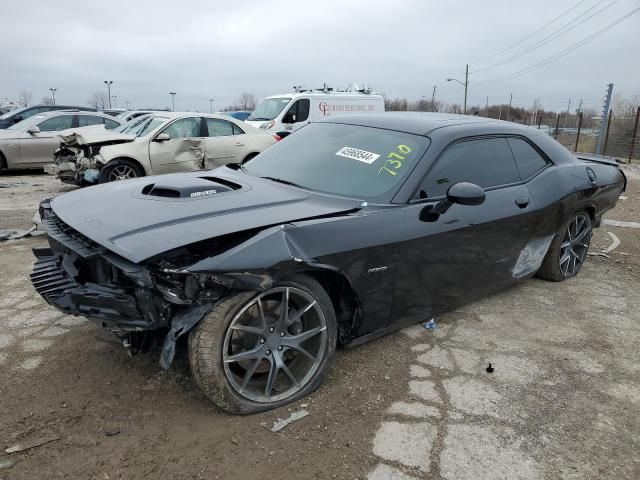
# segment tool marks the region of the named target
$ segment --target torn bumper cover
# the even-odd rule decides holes
[[[175,342],[182,334],[187,332],[210,311],[216,300],[223,295],[225,287],[220,285],[218,289],[207,288],[207,298],[199,299],[188,299],[177,285],[171,285],[169,281],[156,278],[154,272],[117,256],[93,242],[61,221],[51,210],[46,207],[42,208],[43,224],[49,236],[50,248],[33,248],[36,259],[31,278],[34,288],[48,303],[67,314],[80,315],[122,337],[132,332],[154,331],[168,329],[161,356],[161,367],[168,368],[171,363],[175,349]]]

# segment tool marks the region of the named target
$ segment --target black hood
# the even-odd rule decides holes
[[[215,170],[182,173],[115,182],[72,191],[51,200],[51,208],[60,219],[88,238],[131,261],[139,262],[153,256],[185,245],[231,233],[309,218],[346,212],[360,206],[360,201],[321,194],[280,184],[223,167]]]

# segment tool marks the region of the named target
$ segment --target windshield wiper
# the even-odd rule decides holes
[[[266,176],[262,176],[264,177],[259,177],[261,178],[270,180],[276,182],[300,188],[306,188],[302,186],[290,181],[283,179],[274,177]]]

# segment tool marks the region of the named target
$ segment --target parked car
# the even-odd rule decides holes
[[[307,90],[299,89],[292,93],[267,97],[258,104],[256,108],[246,120],[249,124],[275,134],[283,138],[309,123],[334,114],[359,113],[380,113],[385,111],[384,102],[382,95],[366,90],[349,92],[335,91],[329,89]]]
[[[64,110],[87,111],[95,112],[96,108],[86,107],[69,106],[59,105],[39,105],[35,106],[32,106],[15,109],[8,112],[0,116],[0,129],[5,129],[34,115],[52,111]]]
[[[230,163],[244,163],[278,141],[275,137],[227,116],[186,112],[155,112],[133,127],[115,135],[85,133],[64,138],[55,160],[56,174],[63,180],[81,184],[89,179],[96,179],[101,183],[158,174],[207,169]]]
[[[223,112],[223,113],[239,120],[244,121],[251,115],[251,112],[247,111],[233,111],[229,112]]]
[[[167,111],[169,110],[135,110],[131,111],[126,111],[119,114],[117,118],[124,122],[127,122],[132,119],[140,116],[148,114],[158,112]]]
[[[107,114],[111,116],[117,117],[121,114],[125,113],[128,111],[126,109],[116,108],[112,108],[108,109],[103,109],[99,111],[102,113]]]
[[[101,125],[107,129],[113,129],[120,125],[119,121],[108,115],[94,112],[65,110],[40,113],[0,131],[0,169],[23,169],[40,168],[53,162],[53,151],[59,147],[60,140],[58,135],[64,131],[73,128],[91,127]]]
[[[593,228],[599,226],[603,213],[614,206],[627,181],[616,163],[602,157],[581,161],[550,137],[530,127],[478,117],[439,114],[393,113],[382,115],[333,116],[305,127],[247,163],[205,171],[145,178],[70,192],[43,203],[40,210],[51,248],[36,249],[32,283],[45,300],[66,314],[82,315],[119,336],[129,346],[142,346],[155,331],[164,339],[160,364],[166,369],[172,361],[178,336],[189,334],[188,353],[194,379],[212,401],[228,412],[251,413],[281,406],[311,393],[325,378],[336,345],[355,345],[455,308],[536,275],[558,282],[576,276],[586,259]]]

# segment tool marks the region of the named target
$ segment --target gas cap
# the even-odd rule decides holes
[[[596,181],[596,175],[592,168],[588,167],[587,166],[586,170],[588,177],[591,183],[595,183]]]

